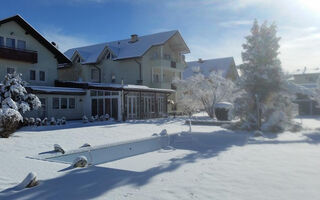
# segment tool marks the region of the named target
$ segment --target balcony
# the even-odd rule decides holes
[[[171,86],[171,82],[154,82],[156,83],[152,83],[151,86],[151,87],[156,88],[168,89],[172,89]]]
[[[168,68],[174,70],[184,70],[186,66],[186,65],[182,63],[169,60],[161,59],[154,59],[150,61],[151,68],[152,67],[159,67]]]
[[[11,48],[4,46],[0,46],[0,58],[11,60],[19,61],[24,62],[33,63],[33,64],[38,62],[38,55],[36,51],[27,50],[23,49]]]

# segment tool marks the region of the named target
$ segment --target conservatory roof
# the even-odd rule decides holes
[[[151,88],[147,86],[141,85],[126,84],[122,85],[123,84],[107,83],[96,83],[90,82],[70,81],[56,81],[56,85],[58,86],[67,87],[73,87],[87,89],[97,89],[116,90],[135,91],[156,92],[167,93],[171,93],[175,91],[171,89],[154,88]]]
[[[86,91],[80,88],[61,87],[57,87],[43,86],[27,86],[26,89],[31,91],[29,92],[40,94],[56,94],[73,95],[85,95],[86,93]]]

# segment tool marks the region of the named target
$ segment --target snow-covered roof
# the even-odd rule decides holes
[[[182,38],[180,34],[177,30],[162,32],[149,35],[141,36],[138,37],[138,41],[134,42],[131,42],[131,39],[127,39],[103,43],[87,46],[70,49],[65,52],[65,54],[70,60],[76,51],[81,57],[83,59],[81,63],[83,64],[96,63],[99,57],[105,48],[108,48],[112,52],[115,57],[114,60],[126,59],[130,58],[141,57],[147,50],[153,46],[163,44],[167,41],[172,37],[177,34]],[[189,53],[189,48],[185,45],[185,53]]]
[[[194,74],[194,70],[195,68],[199,68],[200,72],[205,75],[205,76],[210,74],[213,70],[214,71],[221,74],[224,77],[226,77],[229,70],[231,66],[235,64],[233,57],[227,57],[225,58],[221,58],[197,61],[187,62],[187,66],[184,72],[183,73],[183,78],[185,79],[193,75]]]
[[[122,85],[123,84],[107,83],[97,83],[89,82],[71,81],[57,81],[57,84],[60,85],[64,86],[64,87],[69,85],[73,87],[90,88],[95,88],[114,89],[119,90],[136,91],[147,91],[158,92],[171,93],[175,91],[171,89],[154,88],[151,88],[147,86],[141,85],[126,84]]]
[[[291,72],[291,74],[295,75],[310,74],[317,74],[319,73],[320,75],[320,67],[316,67],[312,68],[305,67],[301,69],[297,69]]]
[[[31,89],[32,92],[36,93],[53,94],[82,94],[84,95],[86,93],[85,90],[84,90],[80,88],[75,88],[63,87],[59,87],[41,86],[27,86],[27,89]]]

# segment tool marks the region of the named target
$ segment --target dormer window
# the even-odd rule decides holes
[[[111,57],[110,51],[109,53],[108,51],[106,58],[109,60]]]
[[[109,52],[107,52],[106,57],[107,60],[112,60],[113,57],[111,53]]]

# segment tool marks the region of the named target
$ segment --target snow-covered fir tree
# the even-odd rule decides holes
[[[178,96],[177,103],[182,107],[186,114],[189,114],[195,111],[203,108],[212,119],[215,116],[214,109],[215,104],[222,101],[232,101],[233,96],[233,90],[234,86],[233,82],[229,80],[224,78],[213,70],[207,78],[201,73],[194,73],[194,75],[185,80],[175,80],[174,83],[177,88],[177,92]]]
[[[275,24],[268,25],[265,21],[260,27],[255,19],[250,35],[246,37],[246,42],[243,46],[242,58],[243,63],[240,67],[242,74],[241,78],[239,82],[239,86],[243,91],[242,95],[235,100],[235,112],[241,117],[242,123],[242,127],[250,130],[255,129],[261,129],[265,131],[271,131],[275,132],[282,131],[291,126],[292,113],[294,105],[292,103],[293,96],[288,87],[288,82],[284,75],[281,67],[281,63],[278,57],[279,53],[279,42],[280,38],[276,36],[277,29]]]
[[[19,123],[23,121],[22,115],[21,114],[27,111],[35,110],[41,107],[41,103],[39,99],[36,95],[32,94],[28,94],[25,88],[26,83],[22,79],[20,74],[15,73],[13,74],[7,74],[2,82],[0,92],[0,136],[4,137],[8,137],[12,133],[14,132],[19,125]]]

